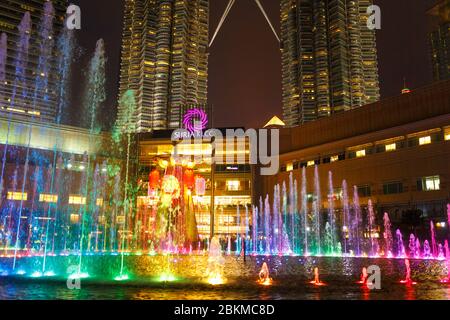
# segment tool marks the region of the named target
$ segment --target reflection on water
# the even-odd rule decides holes
[[[441,262],[415,260],[411,261],[412,278],[419,284],[410,286],[399,283],[405,276],[405,265],[402,259],[383,259],[295,257],[272,257],[260,256],[248,258],[244,261],[238,257],[227,257],[224,275],[228,280],[225,285],[211,286],[201,280],[207,267],[207,257],[180,257],[171,266],[177,277],[182,280],[169,283],[157,282],[155,276],[160,270],[159,257],[130,257],[127,261],[132,276],[130,280],[119,283],[111,280],[112,275],[81,280],[81,290],[67,290],[66,278],[55,280],[20,277],[0,277],[0,299],[30,299],[127,300],[135,299],[150,300],[231,300],[235,299],[250,300],[287,300],[291,299],[310,300],[331,299],[346,300],[429,299],[450,300],[450,285],[438,282],[446,273]],[[377,264],[381,270],[381,290],[370,290],[358,283],[362,268]],[[108,265],[113,265],[112,257],[94,257],[92,266],[97,268],[89,271],[96,275],[100,269],[107,275]],[[257,283],[258,275],[265,261],[268,266],[273,283],[269,286],[262,286]],[[328,284],[322,287],[313,286],[309,283],[314,276],[313,270],[317,267],[320,271],[320,280]],[[56,274],[63,274],[56,269]],[[61,267],[67,265],[60,262]]]
[[[421,299],[435,299],[442,300],[450,298],[450,286],[436,282],[420,283],[415,286],[406,286],[390,279],[382,283],[382,289],[372,291],[357,284],[347,277],[327,278],[328,287],[317,287],[311,286],[305,281],[285,277],[279,280],[272,287],[262,287],[254,284],[254,279],[241,279],[222,286],[212,287],[201,284],[182,284],[161,286],[157,285],[153,286],[97,284],[91,283],[82,285],[81,290],[68,290],[64,281],[54,282],[30,282],[9,278],[3,278],[0,290],[0,300],[11,299],[38,300],[47,299],[90,300],[202,300],[232,300],[236,299],[251,300],[288,300],[292,299],[309,300],[334,299],[341,300],[382,300],[399,299],[404,300]]]

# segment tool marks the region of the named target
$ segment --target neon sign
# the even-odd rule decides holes
[[[188,110],[184,116],[183,120],[183,124],[186,130],[187,130],[192,133],[201,131],[207,128],[208,122],[208,118],[207,114],[203,110],[196,108],[194,109]]]

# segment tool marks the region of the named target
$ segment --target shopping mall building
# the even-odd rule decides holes
[[[356,185],[362,206],[367,206],[368,200],[372,200],[378,213],[378,219],[382,218],[383,213],[388,212],[395,225],[428,224],[431,219],[443,228],[447,222],[446,206],[450,201],[450,81],[438,83],[369,105],[303,125],[299,127],[280,129],[280,171],[276,176],[258,177],[255,185],[259,187],[255,192],[262,196],[273,194],[274,186],[288,180],[291,173],[300,183],[302,179],[302,169],[306,171],[308,198],[312,200],[314,185],[315,167],[317,166],[320,178],[323,209],[327,209],[329,184],[329,172],[332,172],[332,183],[336,200],[342,199],[342,183],[345,178],[349,188],[350,197],[353,197],[353,189]],[[340,201],[335,201],[339,209]]]

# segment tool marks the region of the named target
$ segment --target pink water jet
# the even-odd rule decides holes
[[[410,263],[409,259],[405,259],[406,273],[406,277],[405,279],[400,281],[400,283],[408,285],[416,285],[417,283],[418,282],[414,282],[411,278],[411,272]]]
[[[313,284],[315,286],[326,286],[326,284],[320,281],[320,279],[319,268],[317,267],[315,268],[314,269],[314,280],[309,283]]]
[[[367,268],[365,267],[363,267],[362,272],[360,278],[360,280],[356,283],[361,284],[364,286],[367,286],[368,276]]]
[[[447,270],[448,274],[447,277],[439,281],[442,283],[450,283],[450,252],[448,240],[445,240],[444,246],[446,258]]]
[[[259,273],[259,280],[257,281],[260,285],[269,286],[273,284],[273,281],[270,275],[268,266],[266,262],[264,262],[261,270]]]

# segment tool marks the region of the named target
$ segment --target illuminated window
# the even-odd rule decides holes
[[[39,200],[40,202],[53,203],[57,203],[58,199],[58,197],[57,195],[47,194],[40,194],[39,196]]]
[[[396,149],[396,143],[392,143],[394,144],[388,144],[385,146],[385,150],[389,152],[390,151],[395,151]]]
[[[315,165],[315,161],[313,160],[307,162],[307,166],[310,167]]]
[[[7,194],[7,198],[8,200],[21,201],[21,200],[26,201],[27,199],[27,193],[15,192],[8,192]]]
[[[425,137],[421,137],[419,140],[419,145],[426,145],[431,143],[431,136],[427,136]]]
[[[288,172],[293,171],[294,166],[292,162],[290,163],[288,163],[286,167],[286,171]]]
[[[104,200],[102,198],[98,198],[96,201],[96,205],[99,206],[103,206]]]
[[[72,196],[69,196],[69,204],[79,205],[83,205],[86,204],[86,198],[84,197],[74,195],[70,195]]]
[[[228,180],[227,183],[227,190],[230,191],[239,191],[240,187],[240,181],[234,180]]]
[[[418,180],[418,182],[417,186],[419,191],[433,191],[440,190],[440,177],[438,176],[431,176],[429,177],[425,177]]]
[[[332,156],[330,159],[330,162],[335,162],[339,160],[339,156],[337,154],[336,156]]]
[[[79,222],[80,216],[77,214],[71,214],[70,217],[70,222],[73,224],[77,224]]]
[[[445,129],[445,131],[444,136],[446,141],[449,141],[450,139],[450,128],[449,128]]]
[[[356,157],[358,158],[365,157],[366,155],[366,150],[364,149],[362,150],[360,150],[356,152]]]

